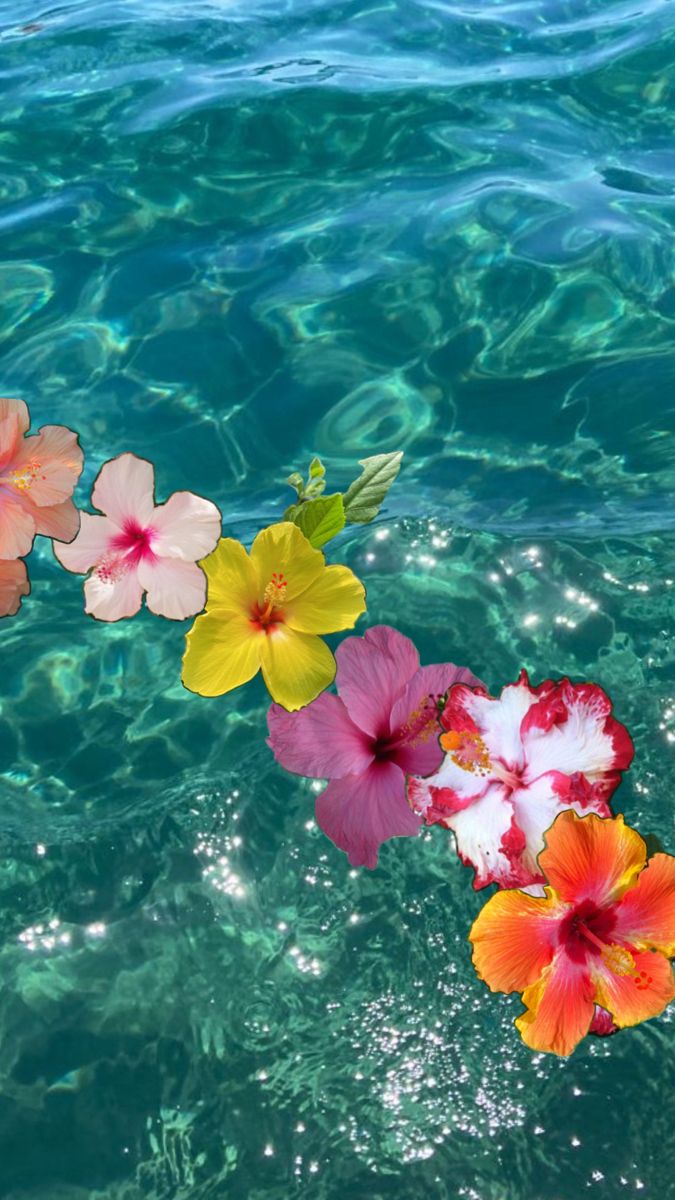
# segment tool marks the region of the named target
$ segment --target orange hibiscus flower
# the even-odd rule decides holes
[[[538,861],[547,882],[542,898],[511,889],[494,894],[477,917],[470,934],[476,971],[493,991],[521,992],[526,1011],[515,1022],[525,1043],[533,1049],[568,1056],[591,1028],[596,1004],[608,1011],[618,1028],[634,1025],[659,1014],[675,996],[675,983],[669,958],[675,954],[675,857],[659,852],[648,861],[645,843],[636,831],[624,824],[622,815],[612,819],[591,815],[581,818],[571,810],[560,814],[546,835],[546,846]]]

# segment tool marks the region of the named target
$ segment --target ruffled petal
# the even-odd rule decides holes
[[[32,508],[11,496],[0,493],[0,559],[9,560],[24,557],[30,553],[36,533],[36,528]]]
[[[316,819],[321,829],[338,847],[346,852],[352,866],[365,866],[371,869],[377,867],[379,845],[392,837],[415,836],[419,829],[419,821],[406,804],[403,772],[392,763],[375,763],[365,773],[331,781],[316,802]]]
[[[53,549],[57,560],[68,570],[75,573],[85,573],[103,559],[110,549],[112,540],[119,530],[107,518],[82,512],[79,533],[70,544],[54,544]]]
[[[366,610],[365,591],[363,585],[349,568],[341,565],[327,566],[301,594],[289,603],[283,602],[284,620],[292,628],[305,633],[326,634],[354,627],[358,617]]]
[[[68,499],[57,505],[34,509],[34,514],[36,525],[36,533],[66,543],[71,542],[75,537],[80,527],[80,513],[74,504],[72,500]]]
[[[27,494],[32,504],[38,507],[54,506],[71,497],[83,468],[83,453],[76,433],[63,426],[50,425],[42,427],[38,434],[23,439],[13,461],[13,469],[30,473]]]
[[[455,834],[458,855],[464,864],[475,869],[474,888],[478,889],[496,882],[501,888],[522,887],[541,880],[542,876],[531,872],[523,865],[522,858],[526,840],[516,823],[512,805],[505,788],[493,783],[482,798],[469,806],[449,815],[442,823]]]
[[[84,583],[85,602],[85,611],[99,620],[112,622],[133,616],[141,607],[143,591],[135,569],[130,568],[114,579],[103,579],[95,572]]]
[[[527,1011],[514,1021],[524,1041],[534,1051],[554,1053],[561,1056],[569,1056],[589,1030],[594,1016],[594,988],[587,968],[582,964],[573,963],[563,952],[559,952],[537,981],[523,992],[522,1001]]]
[[[267,715],[269,734],[268,743],[276,759],[285,769],[301,775],[319,778],[337,778],[365,772],[374,760],[365,734],[352,722],[342,701],[332,694],[324,693],[300,712],[291,714],[278,705],[271,705]]]
[[[675,857],[661,853],[653,856],[639,876],[636,885],[624,894],[616,910],[616,923],[614,934],[622,940],[627,941],[641,949],[656,948],[668,957],[675,957]]]
[[[576,903],[588,898],[601,906],[616,902],[633,884],[646,862],[646,845],[636,831],[625,825],[622,815],[612,819],[603,819],[593,814],[581,818],[571,809],[560,814],[546,834],[546,849],[539,855],[539,865],[546,878],[563,900]]]
[[[633,756],[633,746],[627,730],[611,716],[611,700],[602,689],[592,684],[573,685],[567,680],[562,680],[550,696],[542,698],[523,723],[522,735],[525,752],[526,780],[532,780],[545,773],[555,770],[567,773],[582,772],[592,781],[600,778],[607,772],[626,769]]]
[[[17,612],[20,606],[22,597],[27,596],[30,590],[25,563],[19,559],[12,561],[0,561],[0,617],[11,616]]]
[[[285,603],[289,605],[317,579],[325,568],[325,559],[320,551],[313,548],[298,526],[290,522],[280,522],[263,529],[256,537],[251,547],[250,556],[257,573],[261,594],[272,579],[273,574],[283,574],[286,580]]]
[[[207,608],[209,612],[216,611],[249,618],[259,597],[259,585],[256,570],[245,548],[237,540],[226,538],[219,541],[214,551],[200,563],[207,577]]]
[[[517,825],[522,830],[525,840],[525,848],[523,852],[523,865],[534,875],[538,874],[537,858],[544,848],[544,834],[552,825],[559,813],[567,809],[572,809],[581,815],[594,811],[601,817],[611,817],[611,813],[602,795],[595,795],[590,785],[578,796],[574,789],[570,789],[570,777],[557,772],[551,772],[540,777],[528,786],[514,790],[511,794]]]
[[[546,966],[550,963],[556,948],[559,922],[566,909],[549,895],[538,899],[518,890],[506,890],[497,893],[489,899],[475,921],[469,934],[469,939],[473,945],[473,960],[477,973],[492,990],[505,992],[522,991],[537,980]]]
[[[469,670],[449,663],[424,666],[415,672],[394,704],[390,716],[390,734],[398,743],[391,759],[408,774],[429,775],[440,767],[443,753],[438,741],[441,730],[438,718],[437,702],[455,683],[462,682],[471,685],[480,683]]]
[[[139,581],[147,593],[147,607],[156,614],[174,620],[181,620],[194,616],[204,608],[206,596],[206,577],[198,565],[178,558],[160,558],[155,557],[143,559],[138,565],[137,572]]]
[[[150,525],[154,511],[154,468],[151,463],[131,453],[123,453],[103,465],[94,484],[91,500],[93,505],[119,527],[123,527],[125,522],[133,521],[142,526]]]
[[[221,533],[221,513],[214,503],[190,492],[175,492],[165,503],[155,508],[152,518],[152,525],[156,535],[153,539],[153,552],[160,557],[173,557],[193,563],[211,553],[215,548]]]
[[[497,699],[486,694],[482,689],[473,690],[461,683],[452,689],[443,716],[443,727],[449,730],[470,730],[478,733],[487,747],[491,758],[499,759],[512,771],[521,770],[524,764],[524,753],[520,732],[522,720],[531,706],[537,701],[538,691],[530,686],[524,671],[518,682],[505,687]]]
[[[183,657],[182,682],[187,689],[204,696],[216,696],[224,694],[249,681],[260,670],[261,646],[266,635],[261,631],[255,631],[247,619],[240,615],[226,617],[208,612],[198,617],[186,637],[186,650]]]
[[[447,815],[458,812],[480,801],[491,788],[496,788],[501,796],[507,797],[508,792],[501,782],[459,767],[448,753],[444,758],[438,771],[425,777],[411,775],[408,781],[408,798],[414,810],[424,817],[427,823],[435,823],[442,818],[438,815],[429,816],[431,809]]]
[[[631,948],[635,969],[634,973],[626,975],[615,974],[599,957],[594,959],[591,968],[596,990],[596,1001],[610,1012],[616,1024],[621,1028],[631,1026],[660,1014],[675,997],[675,983],[671,964],[664,955],[656,951],[638,951]]]
[[[390,730],[390,715],[393,707],[408,682],[419,667],[419,657],[413,642],[390,626],[374,626],[366,631],[363,637],[351,637],[344,640],[337,649],[337,689],[353,721],[365,732],[376,738],[386,737]]]
[[[291,712],[311,702],[315,697],[332,683],[335,676],[335,660],[327,645],[318,636],[301,633],[281,624],[270,629],[262,642],[260,651],[263,676],[272,699]]]

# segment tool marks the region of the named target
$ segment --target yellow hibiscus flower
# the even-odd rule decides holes
[[[348,567],[327,564],[321,551],[313,548],[301,530],[291,522],[280,522],[258,533],[249,553],[236,539],[221,539],[213,553],[199,563],[207,575],[206,612],[198,617],[187,635],[187,646],[183,661],[182,681],[188,689],[205,696],[221,695],[249,681],[261,669],[272,699],[290,711],[306,706],[333,681],[337,669],[333,655],[318,635],[350,629],[366,608],[364,587]]]

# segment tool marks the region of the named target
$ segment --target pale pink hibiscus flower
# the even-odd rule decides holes
[[[544,880],[536,859],[544,844],[544,834],[562,809],[611,817],[608,800],[633,758],[633,744],[627,730],[613,717],[609,697],[595,684],[574,685],[568,680],[548,681],[531,688],[526,671],[522,671],[517,683],[506,686],[497,699],[482,690],[460,685],[452,688],[440,722],[445,730],[439,742],[446,755],[440,770],[423,779],[420,771],[408,780],[408,799],[413,809],[428,824],[439,823],[453,831],[461,860],[475,869],[475,889],[494,882],[503,888],[524,887]]]
[[[351,865],[375,868],[380,844],[391,837],[417,835],[421,822],[406,802],[405,773],[410,772],[429,773],[438,767],[443,756],[439,746],[438,702],[454,682],[479,683],[470,671],[450,663],[420,667],[417,650],[409,639],[390,626],[376,626],[367,630],[364,637],[347,637],[336,650],[338,696],[325,692],[296,714],[272,704],[268,712],[269,744],[278,762],[290,772],[331,781],[315,802],[318,825],[338,847],[347,852]]]
[[[36,434],[26,436],[30,423],[28,408],[23,400],[0,398],[0,560],[4,563],[0,585],[0,616],[10,615],[17,611],[21,597],[29,592],[25,567],[11,564],[30,553],[35,536],[39,534],[65,541],[73,539],[79,527],[79,514],[71,498],[83,466],[83,455],[75,433],[62,426],[46,425]]]
[[[90,501],[104,516],[82,513],[81,532],[69,546],[54,547],[55,554],[64,567],[76,573],[91,572],[84,585],[85,611],[100,620],[113,621],[134,615],[141,607],[143,594],[147,592],[147,606],[154,613],[177,621],[194,616],[205,606],[206,577],[197,563],[214,549],[221,533],[221,515],[215,504],[190,492],[176,492],[163,504],[156,506],[154,498],[154,468],[151,463],[130,453],[125,453],[104,464],[94,484]]]

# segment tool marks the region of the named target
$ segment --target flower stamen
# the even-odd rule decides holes
[[[490,772],[491,762],[488,750],[483,740],[478,734],[467,731],[457,731],[451,730],[441,735],[440,742],[442,748],[449,753],[452,761],[463,770],[479,775],[486,775]]]
[[[578,926],[579,932],[599,948],[602,960],[612,973],[620,977],[632,977],[640,990],[644,990],[649,987],[653,980],[644,970],[638,972],[634,957],[628,949],[615,943],[606,944],[581,922]]]
[[[42,464],[36,459],[32,459],[27,463],[19,468],[12,469],[7,476],[0,476],[0,484],[7,484],[22,492],[28,491],[32,486],[38,477],[43,479],[46,477],[41,474],[42,470]]]
[[[106,554],[97,564],[94,573],[101,582],[107,584],[113,584],[127,574],[131,565],[129,559],[123,555]]]
[[[284,577],[283,573],[274,572],[263,593],[263,598],[266,603],[265,608],[261,611],[259,620],[263,622],[269,618],[274,608],[282,604],[287,590],[287,582]]]

